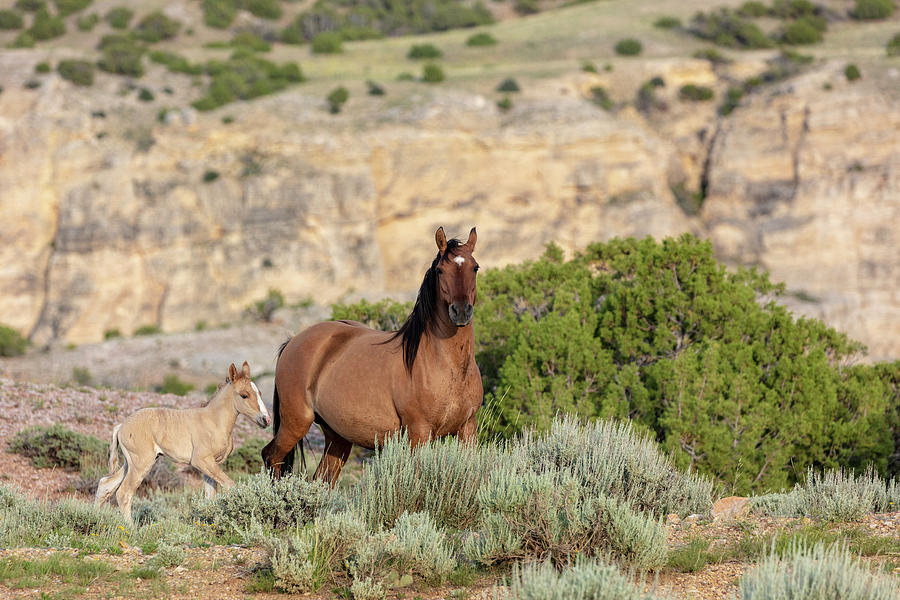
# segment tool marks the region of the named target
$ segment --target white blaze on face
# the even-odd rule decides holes
[[[458,266],[462,266],[465,262],[465,258],[461,256],[456,256],[453,260]]]
[[[259,391],[255,383],[251,381],[251,386],[257,396],[258,404],[261,413],[265,415],[268,419],[269,416],[266,408],[263,402]]]

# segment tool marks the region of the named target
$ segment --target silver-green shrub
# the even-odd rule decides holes
[[[35,546],[42,535],[34,530],[40,526],[43,519],[38,517],[37,511],[33,508],[34,502],[24,496],[19,489],[0,483],[0,548],[10,548],[25,545]]]
[[[414,572],[433,584],[439,584],[455,569],[457,564],[445,533],[438,528],[430,515],[424,512],[417,513],[405,513],[398,518],[387,544],[384,550],[395,564],[399,572]]]
[[[405,434],[387,439],[370,464],[366,465],[359,483],[352,492],[351,502],[371,528],[391,527],[404,512],[429,512],[442,527],[465,529],[471,527],[477,520],[475,495],[493,465],[501,459],[502,450],[494,445],[468,446],[453,438],[435,441],[410,449]]]
[[[359,580],[354,580],[349,589],[354,600],[380,600],[384,599],[386,595],[386,591],[381,582],[376,581],[371,578]]]
[[[770,494],[751,498],[751,511],[759,515],[782,517],[795,517],[804,516],[833,521],[851,521],[860,519],[869,512],[893,511],[900,501],[900,486],[895,479],[885,482],[870,468],[860,475],[839,469],[821,473],[808,469],[804,485],[797,484],[790,493]]]
[[[346,558],[352,548],[367,537],[368,533],[365,523],[355,513],[348,511],[340,511],[323,515],[314,523],[314,530],[318,538],[329,543],[334,554],[342,561]]]
[[[150,560],[150,566],[157,568],[169,568],[178,566],[184,562],[186,554],[184,548],[170,544],[164,541],[159,544],[156,554]]]
[[[195,520],[212,524],[220,531],[247,529],[254,521],[267,528],[282,529],[310,522],[333,498],[327,485],[320,481],[310,482],[301,476],[287,476],[273,482],[267,474],[259,473],[237,483],[234,487],[210,500],[197,499],[192,508],[192,515]]]
[[[661,522],[643,513],[637,513],[627,505],[612,498],[601,496],[597,498],[598,520],[604,528],[604,540],[603,545],[612,556],[622,559],[628,564],[637,569],[648,569],[662,566],[666,561],[666,531]]]
[[[801,515],[799,494],[794,491],[783,493],[772,493],[759,496],[750,496],[749,503],[750,512],[754,514],[764,516],[788,518],[797,517]]]
[[[593,560],[581,560],[559,572],[548,562],[527,564],[523,567],[516,565],[509,583],[508,600],[653,600],[652,596],[641,591],[631,578],[624,575],[613,565]]]
[[[352,549],[350,558],[346,562],[348,572],[353,582],[379,581],[386,566],[387,556],[384,550],[390,537],[389,532],[378,532],[358,541]]]
[[[638,569],[648,569],[661,565],[665,560],[665,528],[653,515],[637,512],[618,500],[586,489],[581,480],[568,472],[550,466],[542,474],[531,471],[516,472],[508,468],[498,467],[479,491],[477,498],[482,515],[482,526],[477,536],[470,537],[465,542],[464,553],[480,564],[489,565],[525,558],[550,559],[556,564],[567,563],[576,556],[606,552]]]
[[[169,522],[180,519],[184,516],[185,505],[189,501],[189,497],[183,495],[179,497],[175,495],[163,493],[158,493],[145,498],[135,498],[132,511],[134,522],[141,526],[149,525],[155,523]]]
[[[120,538],[127,525],[117,510],[107,505],[99,507],[73,498],[65,498],[55,502],[39,501],[28,498],[15,489],[0,485],[0,547],[58,547],[74,545],[79,541],[89,540],[93,544],[100,545]]]
[[[861,565],[858,559],[845,548],[835,545],[827,547],[820,543],[811,548],[800,545],[794,546],[783,558],[772,552],[762,560],[757,568],[744,575],[739,582],[740,600],[896,600],[900,595],[900,586],[896,580],[888,576],[876,575]]]
[[[49,506],[45,512],[46,526],[57,531],[63,531],[76,535],[87,535],[94,534],[99,537],[114,535],[124,525],[120,512],[106,505],[98,507],[80,500],[69,498],[64,498]]]
[[[900,481],[895,478],[892,478],[886,488],[886,495],[881,500],[877,508],[878,512],[893,512],[900,508]]]
[[[320,569],[317,573],[317,565],[310,559],[310,555],[313,551],[313,547],[308,537],[299,535],[291,535],[286,538],[274,540],[270,558],[276,587],[281,590],[290,593],[305,593],[317,591],[324,582]]]
[[[16,488],[0,482],[0,511],[6,511],[25,501],[25,497],[20,490]]]
[[[600,421],[583,424],[573,417],[564,416],[555,418],[548,433],[526,432],[513,448],[513,452],[522,454],[531,469],[541,472],[548,469],[558,469],[567,471],[580,481],[581,486],[593,493],[614,497],[639,511],[650,511],[659,517],[673,512],[682,515],[708,512],[713,502],[714,485],[708,478],[689,472],[685,473],[674,466],[668,457],[661,452],[656,442],[635,432],[630,423]]]
[[[344,511],[322,514],[313,524],[298,528],[286,538],[270,538],[267,543],[270,548],[270,557],[277,587],[285,591],[295,593],[315,592],[326,582],[335,578],[337,571],[347,560],[351,554],[352,549],[368,537],[366,526],[359,517],[352,513]]]
[[[822,475],[809,468],[805,485],[797,488],[800,512],[814,518],[836,521],[851,521],[860,519],[867,513],[874,510],[882,497],[886,496],[887,490],[883,481],[871,469],[862,475],[857,476],[850,472],[845,472],[841,469],[827,471]]]

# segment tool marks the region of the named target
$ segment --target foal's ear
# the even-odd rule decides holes
[[[249,365],[247,361],[244,361],[242,368],[242,373],[244,377],[249,378],[250,376],[250,369]]]
[[[437,246],[441,255],[445,254],[447,247],[447,240],[444,232],[443,227],[439,227],[435,234],[435,238]]]
[[[475,246],[477,239],[477,234],[476,229],[474,226],[470,231],[469,236],[465,244],[469,249],[470,251],[474,251]]]
[[[229,368],[229,374],[228,379],[233,382],[236,379],[237,375],[237,370],[234,364],[232,363]]]

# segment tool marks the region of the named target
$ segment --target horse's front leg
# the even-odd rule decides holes
[[[207,483],[207,478],[211,480],[220,487],[226,490],[230,489],[234,484],[233,480],[224,472],[212,456],[200,457],[202,456],[194,456],[191,460],[191,465],[201,471],[204,476],[204,483],[209,496],[214,490],[210,490],[211,483]]]
[[[477,427],[477,422],[474,415],[469,418],[457,433],[457,437],[463,444],[470,445],[475,445],[476,441]]]
[[[352,449],[352,443],[341,436],[328,425],[323,423],[321,427],[325,438],[325,444],[324,453],[314,476],[315,479],[324,480],[329,486],[334,487],[341,471],[349,456]]]
[[[407,426],[407,435],[411,448],[427,443],[434,438],[434,433],[431,424],[422,419],[411,422]]]

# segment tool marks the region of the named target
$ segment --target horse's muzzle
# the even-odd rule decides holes
[[[265,414],[259,413],[255,420],[260,428],[264,428],[268,426],[270,422],[270,418]]]
[[[456,303],[456,302],[449,305],[449,316],[452,322],[459,327],[461,327],[469,324],[473,316],[474,308],[472,304],[468,303]]]

